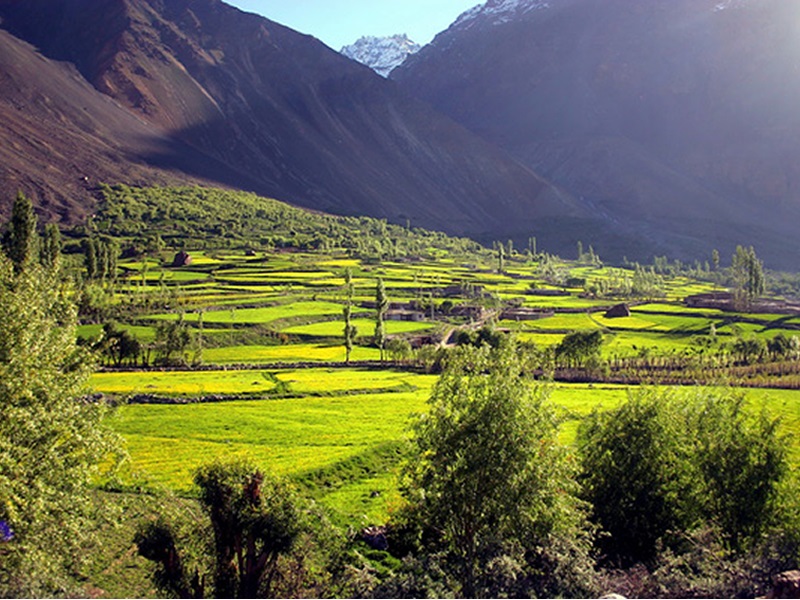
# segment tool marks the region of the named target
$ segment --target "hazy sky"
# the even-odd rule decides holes
[[[313,35],[335,50],[353,42],[363,35],[375,35],[380,36],[405,33],[414,41],[421,44],[428,43],[436,34],[449,26],[462,12],[482,2],[482,0],[226,0],[226,2],[243,10],[257,13],[300,32]]]

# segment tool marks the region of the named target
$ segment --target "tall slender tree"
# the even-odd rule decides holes
[[[12,208],[11,220],[8,224],[8,230],[6,250],[8,256],[12,262],[15,274],[19,274],[35,259],[38,243],[36,231],[37,221],[31,201],[21,190],[17,196]]]
[[[732,271],[734,302],[738,308],[743,309],[748,308],[754,300],[764,293],[765,281],[762,262],[758,259],[752,246],[746,249],[738,245],[732,259]]]
[[[385,346],[386,342],[385,319],[389,304],[388,298],[386,294],[385,286],[381,278],[378,278],[376,286],[376,314],[375,337],[375,342],[380,351],[380,360],[384,362]]]
[[[505,250],[504,246],[502,242],[498,242],[497,246],[498,266],[498,273],[503,273],[505,264]]]
[[[357,332],[357,328],[352,323],[352,311],[353,291],[352,274],[349,268],[344,273],[345,283],[346,301],[343,309],[344,327],[343,333],[344,337],[344,342],[346,353],[346,363],[349,364],[354,343]]]
[[[60,232],[58,226],[54,223],[50,223],[45,226],[44,234],[41,241],[40,256],[40,263],[46,268],[50,270],[56,270],[60,264],[62,245]]]

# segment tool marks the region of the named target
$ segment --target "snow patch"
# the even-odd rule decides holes
[[[386,37],[364,36],[358,39],[355,43],[341,48],[340,53],[371,68],[384,77],[388,77],[390,72],[405,61],[408,56],[418,51],[421,47],[411,40],[404,33]]]
[[[489,0],[483,4],[478,5],[466,11],[459,16],[451,27],[470,28],[478,18],[488,18],[492,25],[497,25],[509,22],[520,16],[532,11],[550,8],[550,2],[545,0]]]
[[[740,8],[745,6],[748,4],[748,0],[723,0],[715,5],[714,11],[717,12],[725,10],[731,8]]]

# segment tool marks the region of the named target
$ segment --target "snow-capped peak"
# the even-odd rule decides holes
[[[741,8],[747,4],[747,0],[723,0],[715,5],[715,13],[729,8]]]
[[[486,17],[490,19],[492,24],[501,24],[532,11],[550,8],[550,2],[543,0],[489,0],[483,4],[478,5],[462,13],[453,24],[452,27],[457,27],[461,26],[470,27],[477,17]]]
[[[418,51],[421,47],[407,37],[406,33],[385,37],[364,36],[358,39],[355,43],[341,48],[340,53],[371,68],[384,77],[388,77],[389,73],[403,62],[409,55]]]

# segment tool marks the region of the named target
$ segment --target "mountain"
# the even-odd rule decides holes
[[[777,0],[602,0],[491,0],[461,15],[451,26],[392,73],[391,78],[403,88],[495,144],[578,199],[595,220],[585,231],[584,244],[594,242],[602,256],[662,252],[679,257],[699,257],[714,247],[729,253],[737,243],[753,244],[770,265],[796,269],[800,259],[796,240],[800,230],[800,119],[800,3]],[[595,240],[601,232],[613,246],[605,248]]]
[[[383,77],[388,77],[392,70],[404,62],[407,57],[420,49],[420,45],[410,40],[405,33],[386,37],[363,36],[353,44],[345,46],[340,50],[341,54],[371,68]]]
[[[397,85],[344,57],[316,40],[255,15],[244,13],[217,0],[0,0],[0,153],[0,193],[10,200],[19,187],[36,195],[41,212],[71,223],[93,208],[92,189],[99,180],[110,183],[197,182],[245,189],[310,208],[340,214],[362,214],[465,234],[490,236],[523,233],[542,217],[580,213],[571,198],[491,144],[398,89]]]

